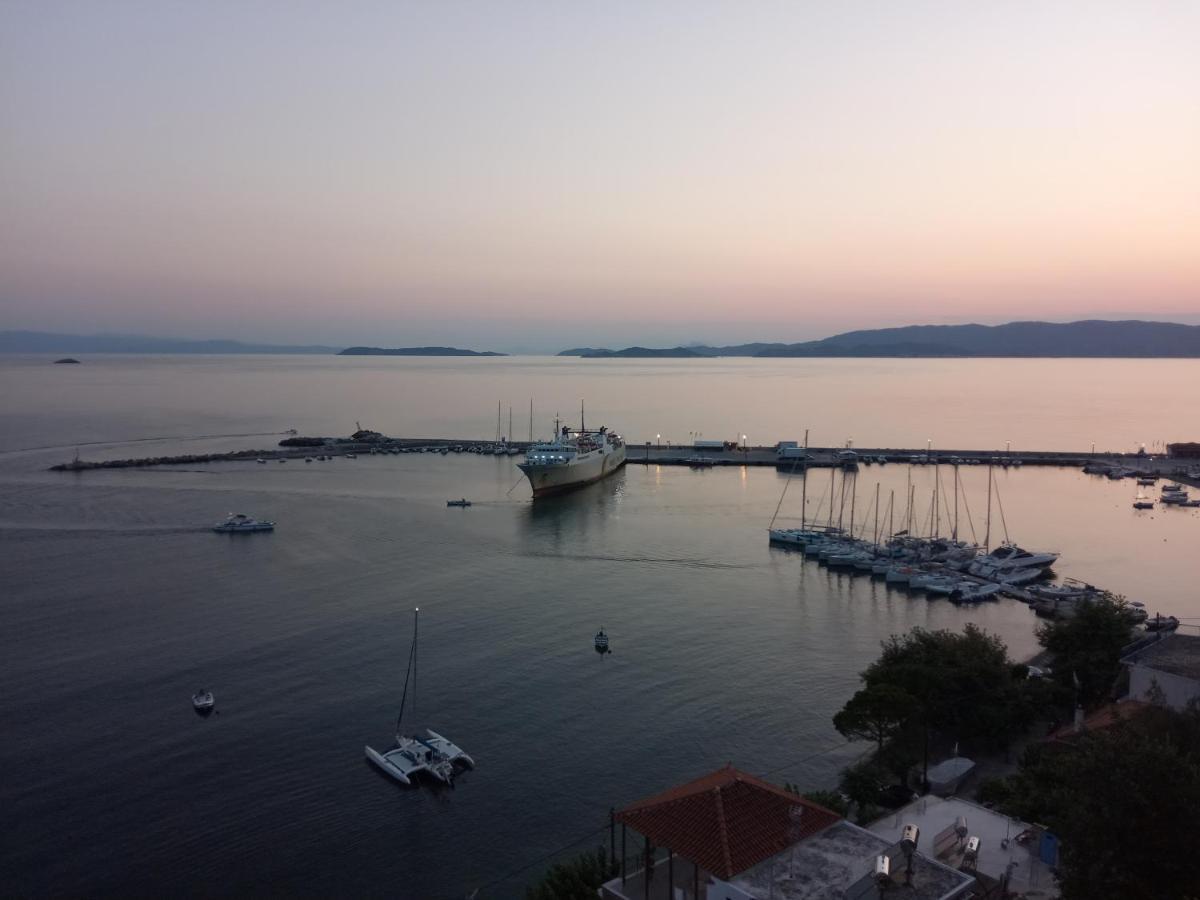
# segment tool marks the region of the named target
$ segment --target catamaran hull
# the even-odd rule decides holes
[[[369,746],[365,746],[365,752],[367,759],[373,763],[388,775],[406,785],[411,785],[411,779],[382,755]]]
[[[530,463],[518,464],[529,481],[535,498],[565,493],[599,481],[620,469],[626,462],[625,446],[620,446],[607,453],[602,453],[564,465],[542,465]]]

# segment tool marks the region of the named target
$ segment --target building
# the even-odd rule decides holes
[[[899,841],[904,825],[913,823],[919,827],[921,836],[920,849],[947,867],[972,871],[981,883],[980,893],[989,889],[1002,897],[1004,889],[1031,900],[1059,897],[1059,890],[1051,868],[1057,863],[1057,839],[1043,829],[959,798],[941,798],[930,795],[919,799],[871,824],[868,830],[886,841]],[[970,843],[973,837],[978,840],[973,847]]]
[[[901,844],[851,824],[833,812],[763,780],[729,766],[626,807],[614,815],[621,826],[621,874],[600,887],[602,900],[824,900],[831,898],[875,899],[895,889],[911,900],[952,900],[969,895],[977,883],[976,878],[918,852],[907,854]],[[642,847],[629,854],[629,830],[641,836]]]
[[[1130,676],[1129,697],[1134,700],[1151,701],[1156,699],[1154,695],[1160,692],[1167,706],[1177,710],[1183,710],[1189,702],[1200,697],[1200,636],[1175,633],[1160,634],[1158,639],[1142,646],[1125,656],[1121,661],[1128,667]]]
[[[1166,445],[1169,458],[1181,458],[1200,459],[1200,442],[1179,442]]]

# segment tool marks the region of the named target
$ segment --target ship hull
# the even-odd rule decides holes
[[[518,464],[520,468],[529,480],[534,498],[551,496],[568,492],[599,481],[620,469],[626,462],[625,447],[621,446],[606,454],[602,454],[567,465],[550,465]]]

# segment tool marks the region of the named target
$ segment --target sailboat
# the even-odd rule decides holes
[[[434,731],[426,729],[426,737],[404,735],[400,730],[411,678],[414,710],[415,710],[418,628],[419,607],[414,612],[414,631],[399,714],[396,723],[396,747],[381,754],[369,746],[365,747],[366,758],[390,776],[408,786],[419,772],[426,772],[443,783],[451,785],[456,772],[460,766],[474,767],[473,759],[453,743]]]

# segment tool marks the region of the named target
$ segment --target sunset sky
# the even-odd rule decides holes
[[[544,352],[569,346],[810,339],[852,328],[935,322],[1134,317],[1200,322],[1200,2],[1099,2],[577,3],[221,2],[12,0],[0,5],[0,327],[288,342],[455,345]]]

